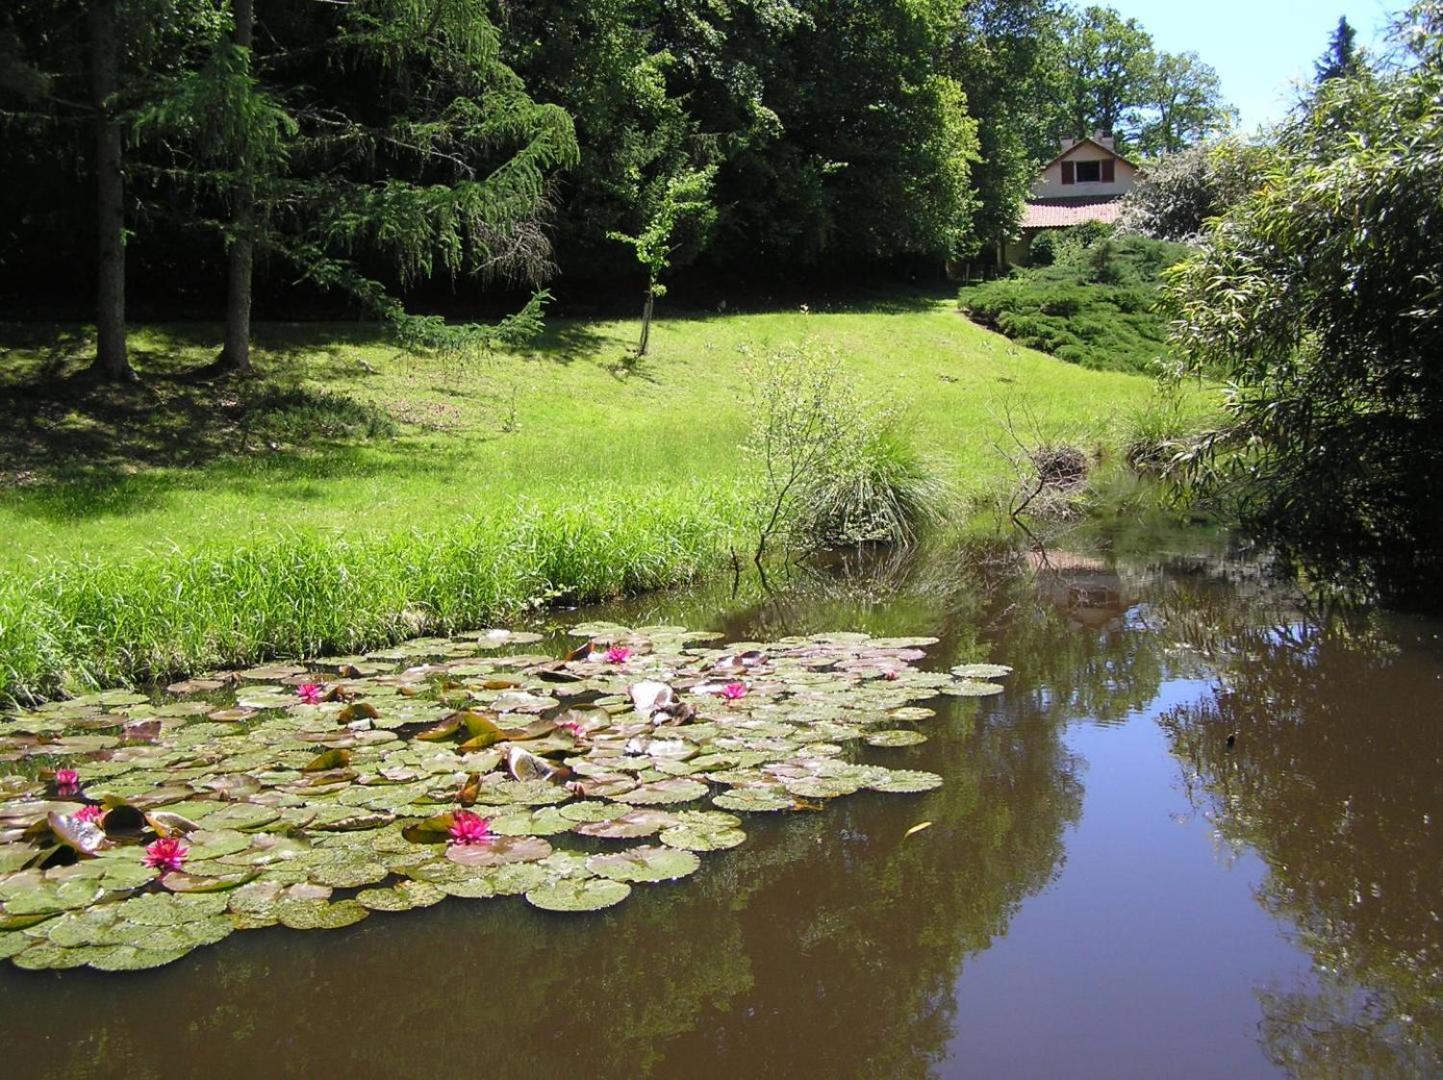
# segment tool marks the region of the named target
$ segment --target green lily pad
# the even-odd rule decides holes
[[[941,787],[944,783],[943,778],[930,772],[903,770],[889,770],[885,776],[877,776],[864,785],[872,790],[889,793],[915,793],[928,791]]]
[[[553,849],[550,843],[540,837],[530,836],[504,836],[478,844],[450,844],[444,854],[448,860],[462,866],[475,867],[493,867],[510,863],[539,861],[550,855]]]
[[[586,861],[586,868],[601,877],[627,882],[659,882],[687,876],[699,869],[700,859],[689,850],[660,846],[643,846],[620,852],[590,856]]]
[[[965,679],[961,679],[956,682],[939,688],[940,693],[947,695],[965,697],[980,697],[997,695],[1004,692],[1004,687],[997,683]]]
[[[782,790],[769,787],[735,787],[712,798],[712,804],[724,810],[732,810],[748,812],[772,812],[792,809],[795,804],[793,798]]]
[[[876,731],[869,733],[864,737],[864,741],[869,745],[876,747],[891,748],[916,745],[927,741],[927,736],[912,730],[900,729]]]
[[[574,912],[599,910],[613,906],[625,900],[630,894],[631,886],[622,881],[603,878],[581,879],[562,879],[528,890],[525,894],[526,900],[534,906],[544,910],[560,912]]]
[[[982,663],[959,665],[952,668],[951,673],[960,679],[969,680],[992,680],[1007,677],[1013,673],[1013,668],[1005,665]]]
[[[707,784],[687,778],[670,778],[643,784],[631,790],[617,796],[617,800],[632,804],[674,804],[694,801],[705,796],[710,789]]]
[[[360,921],[369,915],[369,911],[355,900],[344,900],[333,903],[322,900],[307,900],[286,898],[277,903],[276,914],[280,922],[291,929],[304,930],[325,930],[342,928]]]

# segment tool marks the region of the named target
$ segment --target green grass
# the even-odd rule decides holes
[[[477,625],[560,595],[584,601],[679,582],[718,565],[738,534],[749,487],[741,348],[764,349],[810,337],[837,349],[866,394],[903,406],[902,433],[974,507],[1011,481],[995,445],[1003,405],[1019,403],[1042,432],[1118,447],[1124,418],[1148,399],[1151,383],[1135,376],[1088,372],[1029,351],[972,324],[935,298],[837,312],[665,317],[653,329],[652,354],[631,371],[622,362],[636,334],[633,322],[556,322],[536,350],[463,364],[402,353],[367,326],[263,325],[256,330],[259,379],[206,381],[189,374],[215,354],[216,326],[148,327],[135,332],[134,359],[145,380],[138,388],[95,388],[67,376],[82,366],[87,342],[77,330],[51,327],[0,326],[0,403],[8,422],[0,440],[0,694],[44,693],[266,657],[357,649],[418,632]]]
[[[979,322],[1028,347],[1095,370],[1155,373],[1157,361],[1168,353],[1168,323],[1156,309],[1161,271],[1187,255],[1186,246],[1133,236],[1115,240],[1103,237],[1084,247],[1080,238],[1059,243],[1059,260],[1053,265],[1016,270],[1007,278],[962,289],[958,305]]]

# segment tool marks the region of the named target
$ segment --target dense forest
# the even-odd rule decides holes
[[[128,291],[133,316],[229,317],[226,356],[241,367],[252,295],[258,317],[347,312],[389,317],[417,341],[528,332],[541,308],[525,299],[547,286],[567,297],[664,289],[663,277],[762,288],[803,271],[848,279],[880,273],[938,274],[948,261],[981,257],[1011,230],[1037,163],[1052,156],[1061,136],[1106,128],[1138,155],[1175,151],[1231,124],[1215,71],[1195,55],[1158,51],[1144,27],[1106,7],[1069,7],[1050,0],[610,0],[509,4],[492,0],[357,0],[347,4],[220,0],[17,0],[0,13],[0,199],[0,306],[24,316],[85,314],[99,289],[101,351],[113,373],[126,367],[115,343]],[[447,326],[404,310],[450,314]],[[494,319],[461,330],[458,316]]]

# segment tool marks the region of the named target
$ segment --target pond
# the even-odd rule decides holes
[[[887,636],[936,635],[922,668],[993,662],[1015,667],[1000,697],[937,697],[924,744],[862,751],[862,760],[942,774],[942,788],[912,795],[864,791],[793,813],[745,815],[746,843],[707,855],[691,877],[641,889],[608,911],[561,915],[513,899],[453,900],[319,934],[277,927],[240,933],[155,970],[121,973],[0,969],[8,1076],[213,1075],[765,1076],[1132,1076],[1415,1075],[1443,1070],[1443,722],[1443,623],[1376,612],[1317,610],[1269,580],[1263,562],[1228,551],[1225,538],[1184,534],[1135,539],[1096,531],[1008,567],[965,555],[861,555],[793,580],[772,594],[731,596],[728,583],[547,617],[532,652],[565,652],[567,623],[603,619],[631,626],[677,624],[747,641],[844,630]]]

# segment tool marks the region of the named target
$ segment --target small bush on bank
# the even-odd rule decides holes
[[[837,355],[810,340],[747,359],[747,378],[752,390],[753,429],[746,449],[760,469],[750,517],[756,538],[755,557],[759,564],[774,536],[788,549],[813,549],[872,541],[912,543],[924,525],[941,519],[949,491],[930,465],[898,431],[895,411],[863,399],[852,382],[843,376]]]
[[[877,541],[912,543],[925,526],[940,522],[949,493],[946,486],[915,447],[898,432],[890,416],[864,425],[841,456],[836,468],[808,476],[801,490],[796,528],[816,546],[832,547]]]
[[[1134,236],[1116,238],[1094,226],[1042,234],[1034,244],[1047,240],[1044,251],[1055,263],[1016,271],[1006,279],[963,288],[958,306],[976,321],[1023,344],[1084,367],[1100,370],[1150,372],[1167,351],[1168,324],[1156,308],[1162,271],[1189,254],[1187,246]]]

